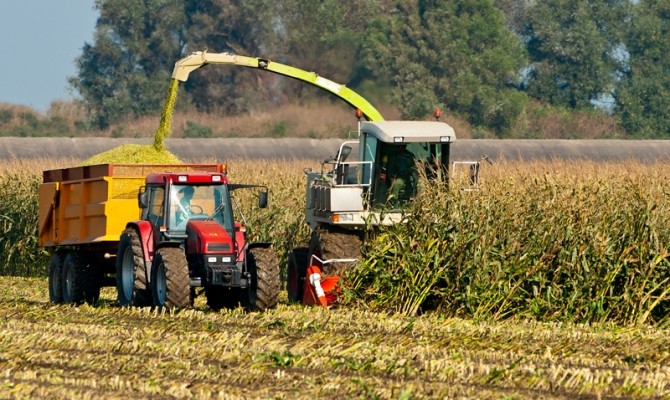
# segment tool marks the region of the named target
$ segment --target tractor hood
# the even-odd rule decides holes
[[[187,254],[233,254],[235,251],[234,241],[229,233],[217,221],[210,221],[192,220],[188,222],[186,229],[187,239],[186,245]]]

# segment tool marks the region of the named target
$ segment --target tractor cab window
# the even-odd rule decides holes
[[[163,225],[164,221],[164,210],[165,192],[164,187],[152,187],[148,188],[148,193],[149,197],[148,208],[147,207],[148,212],[147,219],[152,222],[154,226],[159,227]]]
[[[209,220],[216,221],[225,227],[229,232],[233,232],[232,215],[232,209],[229,203],[229,194],[225,185],[205,185],[201,186],[183,185],[172,185],[170,191],[170,228],[177,230],[185,230],[188,220]]]

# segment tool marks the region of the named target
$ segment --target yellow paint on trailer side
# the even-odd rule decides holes
[[[144,183],[145,176],[130,177],[126,176],[113,177],[111,175],[80,180],[61,182],[60,187],[56,194],[55,206],[44,205],[46,209],[51,209],[51,216],[45,219],[44,225],[40,227],[40,245],[47,247],[57,245],[72,245],[110,241],[117,241],[127,222],[138,219],[140,215],[137,199],[138,190]],[[54,183],[47,183],[40,185],[45,187],[44,192]],[[44,203],[40,203],[41,211]]]
[[[118,164],[101,164],[103,165],[82,166],[44,172],[44,181],[39,188],[39,243],[42,248],[63,245],[78,245],[105,242],[117,242],[128,221],[138,220],[141,215],[137,197],[140,187],[145,184],[146,176],[153,172],[220,172],[224,169],[221,164],[184,164],[166,165],[136,164],[132,165]]]

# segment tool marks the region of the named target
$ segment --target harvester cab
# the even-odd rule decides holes
[[[351,229],[361,228],[367,225],[390,225],[401,221],[403,207],[417,195],[419,176],[424,174],[428,177],[446,182],[449,164],[449,146],[456,140],[453,128],[446,123],[429,121],[381,121],[360,123],[359,140],[343,142],[335,157],[324,161],[321,172],[307,171],[306,222],[314,229],[321,225],[331,225]],[[353,149],[357,149],[358,159],[349,156]]]

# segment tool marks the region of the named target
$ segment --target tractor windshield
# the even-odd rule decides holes
[[[220,224],[229,232],[233,233],[233,222],[232,209],[229,194],[226,185],[203,185],[199,186],[185,185],[179,185],[175,184],[170,187],[170,213],[169,228],[174,231],[185,230],[188,220],[211,220],[216,221]]]

